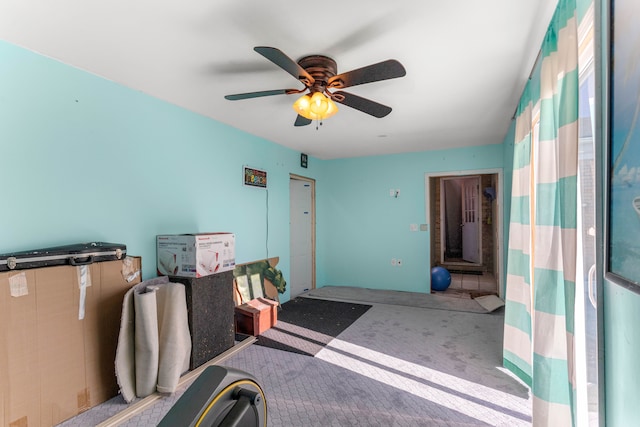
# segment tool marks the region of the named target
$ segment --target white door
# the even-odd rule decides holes
[[[591,127],[581,126],[579,131],[577,213],[577,261],[575,316],[574,332],[576,353],[576,399],[577,425],[593,427],[605,424],[600,422],[602,409],[600,391],[602,379],[599,375],[599,365],[602,356],[599,352],[599,312],[602,302],[598,303],[598,292],[596,276],[596,267],[598,251],[596,241],[598,223],[597,205],[601,204],[608,208],[596,188],[596,177],[594,173],[597,169],[596,126],[595,98],[596,90],[595,68],[593,62],[586,62],[589,66],[580,76],[580,93],[579,118],[585,123],[590,122]],[[604,282],[600,276],[599,281]]]
[[[313,288],[313,224],[312,181],[290,178],[290,278],[289,282],[291,299]]]
[[[474,263],[480,263],[480,258],[479,235],[480,229],[479,186],[480,180],[478,176],[471,178],[467,178],[463,180],[462,199],[462,238],[463,260]]]

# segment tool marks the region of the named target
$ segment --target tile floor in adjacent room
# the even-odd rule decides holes
[[[472,298],[493,293],[494,294],[498,294],[497,289],[497,283],[493,274],[486,272],[480,275],[474,274],[451,273],[451,283],[447,289],[443,292],[433,291],[437,294],[453,297],[466,298]]]

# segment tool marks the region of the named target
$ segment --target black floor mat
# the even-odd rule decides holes
[[[451,273],[461,274],[472,275],[483,275],[483,272],[481,271],[466,270],[449,269],[447,270]]]
[[[256,344],[281,350],[313,356],[322,348],[354,322],[372,306],[367,305],[308,298],[298,297],[284,303],[278,313],[278,321],[276,325],[259,336]]]

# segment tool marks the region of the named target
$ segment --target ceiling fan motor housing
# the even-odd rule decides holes
[[[308,88],[313,92],[324,92],[330,78],[337,74],[337,64],[333,59],[322,55],[310,55],[302,58],[298,61],[298,65],[304,69],[314,78],[315,82]],[[301,77],[301,81],[305,78]]]

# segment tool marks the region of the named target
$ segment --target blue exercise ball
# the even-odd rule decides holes
[[[443,267],[438,266],[431,269],[431,286],[432,290],[437,291],[445,291],[449,286],[451,282],[451,276],[448,270]]]

